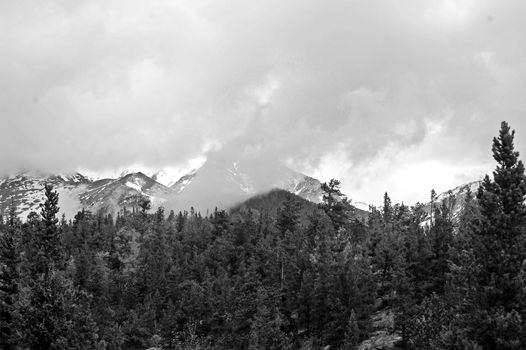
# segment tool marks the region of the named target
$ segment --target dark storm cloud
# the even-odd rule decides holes
[[[358,194],[365,185],[355,178],[369,175],[375,164],[384,161],[397,170],[435,159],[445,166],[469,158],[472,166],[487,161],[490,141],[501,119],[508,119],[518,132],[526,135],[525,106],[522,96],[526,83],[526,75],[523,18],[526,4],[518,0],[501,3],[486,1],[267,1],[259,3],[243,1],[133,1],[115,0],[102,2],[66,1],[8,1],[0,3],[0,107],[2,115],[0,164],[4,173],[18,168],[39,168],[45,170],[71,170],[79,167],[95,169],[141,162],[153,167],[176,164],[206,152],[221,150],[235,157],[257,156],[283,160],[302,170],[339,173],[334,158],[349,165],[342,176]],[[392,164],[397,154],[413,151],[414,155]],[[370,187],[387,179],[372,174]]]

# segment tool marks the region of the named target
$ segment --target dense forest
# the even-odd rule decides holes
[[[432,191],[430,206],[393,204],[386,192],[382,208],[372,208],[367,218],[357,216],[353,207],[340,190],[340,183],[336,180],[323,184],[324,202],[316,205],[286,192],[278,191],[259,197],[259,208],[243,205],[229,211],[217,210],[211,213],[151,211],[146,199],[137,210],[124,211],[116,217],[83,211],[70,221],[58,218],[59,197],[50,185],[45,188],[46,200],[39,213],[31,213],[23,223],[16,217],[14,207],[0,222],[0,349],[412,349],[526,349],[526,208],[524,204],[526,181],[523,164],[514,148],[514,133],[504,121],[492,147],[496,167],[492,177],[486,176],[479,190],[463,199],[462,212],[454,214],[451,203],[457,199],[452,197],[438,203]]]

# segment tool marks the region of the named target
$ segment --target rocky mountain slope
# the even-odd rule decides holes
[[[78,211],[84,208],[94,212],[101,210],[105,213],[115,213],[125,207],[132,207],[137,205],[137,200],[142,196],[148,197],[154,206],[158,206],[165,202],[172,193],[170,189],[156,182],[142,173],[131,173],[116,179],[109,179],[93,180],[78,173],[67,175],[53,175],[35,172],[24,172],[0,180],[0,213],[5,214],[13,203],[16,207],[16,212],[21,219],[25,219],[31,211],[39,211],[39,204],[44,201],[43,189],[45,184],[51,183],[59,194],[60,213],[72,218]]]
[[[86,191],[80,194],[79,198],[83,207],[94,212],[101,210],[105,212],[115,212],[117,208],[129,207],[133,207],[137,206],[138,199],[142,197],[147,197],[151,202],[153,207],[157,207],[163,204],[174,193],[170,189],[142,173],[138,172],[127,174],[117,179],[107,179],[95,181],[89,185]]]
[[[466,197],[469,190],[473,196],[476,196],[477,191],[480,186],[482,182],[480,179],[476,181],[470,182],[456,187],[452,189],[445,192],[438,194],[434,205],[441,205],[443,202],[447,206],[451,213],[454,222],[458,220],[461,214],[465,204]],[[431,202],[425,204],[424,209],[428,214],[431,214]],[[430,217],[422,224],[424,225],[430,223]]]
[[[51,183],[59,193],[60,199],[59,205],[61,209],[60,213],[71,219],[78,211],[84,208],[93,212],[102,212],[115,214],[125,208],[131,209],[136,206],[139,198],[146,197],[151,201],[153,210],[162,205],[167,209],[184,210],[193,207],[204,212],[215,207],[227,208],[252,196],[276,188],[283,189],[315,203],[320,202],[322,198],[321,183],[317,180],[294,171],[282,165],[274,165],[271,173],[263,168],[253,169],[250,165],[233,162],[208,161],[196,169],[192,170],[175,181],[166,174],[158,172],[148,176],[141,172],[126,171],[116,178],[94,179],[79,173],[58,175],[35,172],[24,172],[0,179],[0,214],[6,214],[12,202],[20,219],[25,219],[31,211],[39,211],[39,204],[44,201],[43,188],[46,183]],[[154,179],[162,180],[165,184],[160,183]]]
[[[80,207],[80,203],[78,199],[81,193],[85,192],[91,183],[91,180],[78,173],[66,175],[53,175],[36,172],[24,172],[19,174],[0,179],[0,213],[6,214],[9,208],[12,204],[16,206],[16,211],[19,217],[25,219],[31,211],[37,211],[39,204],[44,201],[44,195],[43,188],[46,183],[52,184],[59,193],[62,212],[69,216],[75,213]]]

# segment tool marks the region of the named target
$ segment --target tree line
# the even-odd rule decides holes
[[[386,192],[383,206],[371,209],[367,219],[358,218],[336,179],[322,185],[323,202],[316,207],[285,191],[275,191],[281,205],[273,212],[247,208],[228,211],[216,210],[208,216],[192,210],[167,215],[162,207],[152,214],[146,202],[140,211],[124,212],[115,218],[82,210],[70,221],[58,218],[59,197],[50,185],[45,187],[46,200],[38,213],[31,213],[24,223],[17,218],[14,204],[0,226],[0,349],[353,349],[526,349],[526,209],[524,202],[526,183],[523,164],[514,148],[514,133],[504,121],[491,149],[497,165],[492,177],[486,176],[477,193],[467,193],[460,215],[452,211],[452,197],[438,203],[433,191],[430,206],[393,204]]]

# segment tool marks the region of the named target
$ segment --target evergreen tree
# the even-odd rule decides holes
[[[5,229],[5,232],[0,232],[0,348],[8,350],[14,349],[17,342],[17,312],[15,303],[18,296],[19,280],[19,266],[20,260],[19,253],[19,243],[17,237],[20,234],[15,226],[15,221],[10,214],[8,221],[8,225]]]
[[[391,222],[392,217],[393,213],[393,209],[391,200],[387,192],[384,193],[384,198],[383,202],[384,202],[382,209],[383,213],[383,222],[387,224]]]
[[[288,194],[283,204],[283,207],[278,209],[276,226],[280,231],[283,236],[287,231],[291,232],[295,232],[299,221],[300,202],[299,204],[292,194]]]
[[[478,202],[476,206],[469,197],[460,224],[461,230],[455,240],[456,247],[452,251],[451,281],[446,300],[450,300],[453,323],[444,337],[452,347],[478,346],[484,349],[522,349],[526,347],[525,309],[526,305],[523,276],[524,272],[523,262],[526,258],[524,246],[526,209],[524,203],[526,192],[526,180],[523,164],[514,148],[514,133],[506,122],[502,122],[498,137],[493,138],[492,154],[497,163],[492,179],[487,175],[477,193]]]
[[[436,207],[435,206],[437,199],[437,195],[434,189],[431,190],[430,201],[430,225],[433,226],[433,224],[435,212]]]
[[[41,224],[42,226],[38,233],[35,241],[38,252],[37,271],[43,272],[47,275],[53,266],[61,267],[62,259],[62,255],[61,242],[59,228],[57,227],[58,219],[55,215],[59,212],[58,201],[58,192],[53,190],[53,186],[50,184],[46,184],[44,189],[46,200],[41,206],[41,210],[40,214],[42,218]]]
[[[328,183],[324,183],[320,186],[323,192],[323,202],[320,206],[325,212],[331,220],[336,231],[348,224],[351,215],[353,210],[346,196],[343,195],[340,189],[340,181],[332,178]]]
[[[264,288],[259,288],[257,292],[257,310],[252,319],[251,324],[248,350],[285,349],[286,338],[280,328],[283,323],[283,317],[273,304]]]
[[[9,213],[7,221],[7,224],[11,227],[20,226],[21,223],[19,218],[17,217],[16,212],[16,207],[15,203],[14,198],[11,198],[11,202],[9,208]]]
[[[78,291],[66,277],[64,273],[52,268],[45,277],[29,285],[30,289],[22,291],[20,306],[23,318],[21,343],[26,348],[43,350],[60,349],[97,349],[97,331],[96,326],[92,319],[89,307],[89,297],[84,293]]]
[[[526,193],[526,178],[523,164],[514,148],[514,133],[506,122],[502,122],[498,137],[493,138],[492,154],[498,165],[493,173],[493,180],[486,176],[477,194],[482,220],[480,226],[476,227],[474,244],[476,261],[482,267],[478,276],[479,292],[475,301],[478,312],[478,341],[488,349],[496,349],[521,348],[525,346],[525,315],[526,301],[523,297],[521,282],[519,278],[523,262],[526,258],[524,246],[526,211],[524,200]]]
[[[349,318],[345,334],[345,341],[344,339],[343,349],[350,350],[355,349],[358,344],[360,336],[360,331],[358,327],[358,324],[355,311],[351,309],[351,314]]]
[[[173,210],[170,210],[167,220],[169,222],[174,222],[175,220],[175,214]]]
[[[433,218],[434,218],[428,234],[428,238],[430,242],[431,255],[429,261],[427,262],[430,279],[430,283],[429,288],[434,292],[438,294],[443,294],[446,281],[446,277],[449,272],[450,250],[453,243],[453,223],[450,219],[450,217],[446,203],[442,203],[441,207],[434,210]]]
[[[141,196],[138,200],[138,205],[141,209],[141,213],[144,215],[147,214],[145,213],[151,209],[151,201],[148,197],[144,196]]]
[[[23,281],[24,285],[21,289],[19,307],[22,319],[22,344],[32,349],[90,349],[96,346],[96,331],[89,307],[89,299],[86,294],[78,291],[67,277],[64,268],[63,246],[60,237],[60,232],[57,226],[58,220],[56,216],[59,210],[58,205],[58,193],[54,191],[52,185],[45,185],[45,192],[46,200],[41,206],[41,221],[35,221],[34,237],[30,243],[36,253],[35,256],[27,256],[24,263],[28,265],[27,269],[32,272]]]

